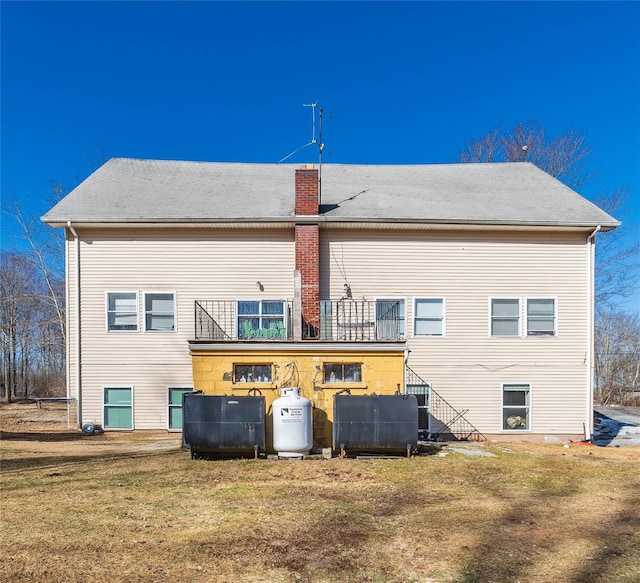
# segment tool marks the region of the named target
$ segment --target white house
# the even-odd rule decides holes
[[[460,434],[459,421],[487,437],[529,439],[590,437],[592,422],[593,316],[594,245],[597,232],[616,228],[619,222],[531,163],[419,165],[323,165],[321,169],[307,166],[111,159],[42,217],[46,223],[66,230],[68,341],[68,394],[77,400],[77,424],[93,421],[109,429],[180,429],[181,392],[195,388],[214,391],[240,390],[241,378],[274,390],[286,379],[282,364],[295,362],[300,388],[319,410],[328,407],[331,375],[339,374],[338,386],[366,390],[423,392],[424,430]],[[398,379],[397,358],[404,364]]]

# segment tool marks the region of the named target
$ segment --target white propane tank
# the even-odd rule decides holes
[[[312,447],[312,409],[310,400],[300,395],[300,389],[296,387],[283,389],[280,397],[272,403],[273,423],[273,445],[279,457],[301,457],[309,453]]]

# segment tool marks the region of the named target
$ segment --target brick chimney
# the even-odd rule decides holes
[[[317,215],[319,210],[318,171],[313,165],[303,165],[295,171],[295,215]]]
[[[300,273],[300,287],[301,315],[307,329],[315,328],[315,335],[313,330],[308,330],[315,336],[320,323],[319,308],[320,287],[319,274],[319,229],[317,224],[295,224],[295,269]],[[318,170],[312,165],[305,165],[295,171],[295,216],[317,216],[319,211]]]

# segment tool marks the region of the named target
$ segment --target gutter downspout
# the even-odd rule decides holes
[[[584,427],[585,439],[587,441],[591,439],[593,433],[594,383],[594,338],[595,316],[595,236],[601,229],[601,225],[598,225],[592,233],[587,238],[588,270],[588,297],[587,348],[587,393],[586,418]]]
[[[402,394],[407,394],[407,371],[408,361],[410,350],[406,341],[405,342],[404,356],[403,377],[403,387]]]
[[[79,239],[77,232],[72,225],[72,221],[67,221],[67,227],[75,239],[74,279],[74,314],[75,324],[74,345],[76,396],[77,401],[76,410],[76,419],[77,427],[81,427],[81,385],[80,376],[81,372],[80,357],[80,341],[81,337],[80,328],[80,269],[79,262],[80,258]],[[67,383],[67,397],[70,397],[70,383]]]

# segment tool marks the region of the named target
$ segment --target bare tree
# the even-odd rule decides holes
[[[627,297],[637,291],[640,278],[640,242],[632,242],[631,235],[639,226],[626,220],[631,195],[627,188],[621,187],[607,193],[601,193],[594,199],[594,203],[605,211],[623,222],[622,227],[599,235],[596,248],[596,264],[595,268],[596,288],[596,306],[601,311],[605,309],[610,310],[614,309],[619,299]]]
[[[518,124],[508,131],[502,131],[498,128],[494,128],[482,136],[467,143],[460,155],[460,160],[467,163],[482,162],[531,162],[573,189],[578,189],[585,185],[593,176],[593,172],[589,168],[589,158],[592,152],[586,143],[586,138],[584,134],[573,129],[567,131],[554,137],[548,138],[544,126],[535,121]]]
[[[467,143],[460,155],[461,162],[531,162],[577,191],[588,183],[596,173],[590,166],[591,152],[584,133],[571,129],[552,137],[547,136],[544,126],[535,121],[519,124],[506,131],[494,128],[482,136]],[[614,305],[618,301],[634,293],[640,277],[639,251],[640,243],[633,243],[628,236],[636,226],[625,223],[622,227],[606,233],[599,234],[596,249],[596,304],[598,309]],[[602,192],[595,197],[593,202],[620,220],[624,217],[630,194],[626,188],[617,188],[609,192]]]
[[[2,375],[5,399],[11,399],[11,395],[27,395],[28,389],[43,393],[53,388],[58,390],[64,386],[65,362],[65,315],[64,242],[60,233],[45,226],[35,217],[27,218],[13,195],[2,195],[2,214],[15,221],[20,228],[22,242],[28,244],[26,250],[2,253],[2,295],[0,309],[0,329],[2,333]],[[54,198],[59,199],[62,195],[62,188],[54,187]]]
[[[617,403],[627,405],[640,405],[640,317],[619,312],[606,312],[598,314],[596,330],[595,375],[595,401],[601,404]]]
[[[2,370],[2,381],[4,389],[4,401],[10,402],[13,395],[17,395],[20,388],[26,389],[29,347],[27,340],[31,324],[34,293],[32,285],[36,274],[32,264],[24,255],[2,251],[0,263],[0,328],[2,347],[2,353],[0,363]]]
[[[2,212],[14,220],[20,227],[23,239],[27,242],[30,249],[30,259],[40,272],[47,289],[47,298],[56,314],[63,343],[65,338],[65,324],[64,293],[61,294],[55,282],[64,281],[64,261],[63,256],[64,242],[59,232],[52,229],[43,230],[43,225],[35,218],[26,218],[15,196],[5,196],[2,202]],[[54,185],[53,190],[57,199],[62,198],[62,188]]]

